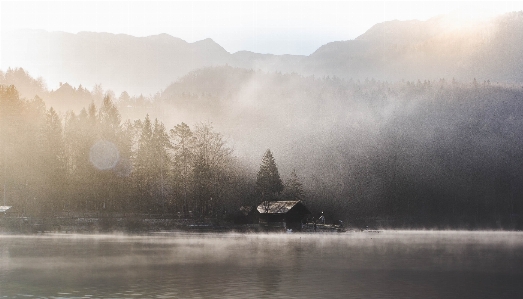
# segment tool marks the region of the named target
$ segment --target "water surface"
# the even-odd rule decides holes
[[[386,231],[381,233],[355,232],[339,234],[207,234],[163,233],[145,236],[101,235],[66,235],[50,234],[34,236],[0,235],[0,297],[11,298],[263,298],[523,298],[523,232],[458,232]]]

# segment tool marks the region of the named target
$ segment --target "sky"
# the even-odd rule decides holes
[[[0,18],[1,31],[25,28],[76,33],[82,31],[105,32],[138,36],[146,36],[166,33],[190,42],[211,38],[231,53],[244,50],[260,53],[309,55],[327,42],[353,39],[362,34],[376,23],[393,20],[425,20],[438,15],[451,13],[456,14],[461,18],[471,18],[482,17],[506,12],[523,10],[523,1],[504,2],[452,1],[270,1],[133,1],[2,1],[0,3]]]

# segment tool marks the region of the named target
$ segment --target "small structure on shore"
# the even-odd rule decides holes
[[[8,210],[12,207],[10,206],[0,206],[0,213],[4,213],[4,215],[7,211]]]
[[[274,228],[291,229],[294,231],[300,231],[302,227],[302,222],[306,216],[311,213],[300,200],[296,200],[294,201],[265,201],[258,205],[257,210],[260,213],[259,218],[259,224],[268,228]]]

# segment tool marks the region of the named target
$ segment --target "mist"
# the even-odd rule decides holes
[[[295,170],[306,192],[305,203],[316,211],[324,211],[330,220],[341,219],[353,226],[393,227],[464,228],[517,229],[521,224],[521,165],[523,158],[520,153],[522,124],[517,118],[522,109],[523,88],[519,85],[472,81],[461,82],[454,79],[388,82],[373,80],[347,80],[334,77],[320,77],[274,73],[223,66],[202,69],[191,72],[153,97],[133,96],[123,93],[118,97],[97,85],[90,91],[69,86],[60,93],[55,91],[41,93],[48,103],[60,102],[61,97],[76,105],[115,97],[114,104],[101,103],[89,109],[119,113],[129,141],[110,139],[117,147],[126,146],[115,153],[115,146],[105,141],[91,144],[91,165],[100,164],[98,178],[105,180],[104,169],[113,168],[120,177],[112,181],[124,187],[136,180],[139,131],[143,129],[143,119],[147,114],[153,126],[168,131],[186,122],[191,129],[216,131],[217,142],[229,149],[226,165],[237,165],[227,171],[228,183],[209,192],[220,195],[220,205],[225,204],[230,211],[244,204],[256,204],[255,176],[265,149],[272,149],[284,181]],[[179,190],[185,183],[182,175],[180,185],[161,185],[158,180],[149,187],[162,201],[154,200],[159,208],[168,206],[175,212],[181,201]],[[22,70],[14,70],[29,83],[20,85],[23,92],[41,84]],[[116,204],[118,196],[111,191],[114,186],[99,184]],[[60,113],[67,124],[71,107],[66,102]],[[93,151],[101,147],[100,161],[93,164]],[[78,134],[78,130],[66,124],[65,134]],[[125,195],[138,191],[138,199],[146,193],[126,187]],[[77,110],[76,115],[96,115],[91,110],[83,112]],[[166,164],[165,175],[176,169]],[[113,135],[101,132],[99,137],[107,138]],[[105,197],[97,193],[89,201]],[[15,76],[7,71],[5,79]],[[124,164],[115,162],[121,157]]]
[[[131,95],[153,95],[196,69],[224,65],[267,72],[295,73],[305,76],[335,76],[339,78],[359,80],[372,79],[393,82],[400,80],[406,81],[452,79],[467,82],[473,80],[510,83],[521,82],[521,56],[523,52],[519,41],[523,33],[523,12],[511,12],[485,18],[472,18],[472,13],[435,16],[423,21],[410,19],[406,21],[392,20],[367,26],[363,34],[345,39],[337,38],[319,47],[307,55],[286,54],[279,55],[242,50],[229,52],[210,36],[192,42],[161,32],[147,36],[136,36],[103,32],[82,31],[77,33],[31,29],[6,30],[2,32],[2,69],[21,67],[30,71],[33,76],[46,78],[50,89],[60,88],[60,82],[76,87],[81,84],[90,88],[98,83],[118,94],[126,90]],[[298,44],[302,34],[294,34],[293,38]],[[272,33],[274,39],[282,33]],[[271,41],[261,38],[266,44]]]
[[[253,3],[90,2],[2,4],[0,97],[0,297],[103,298],[519,298],[523,290],[523,235],[523,43],[523,11],[492,15],[521,5],[465,2],[451,5],[389,2]],[[435,10],[449,10],[451,6],[467,8],[448,15],[433,16]],[[479,9],[492,7],[478,19]],[[392,17],[388,21],[374,24],[375,20]],[[365,32],[352,40],[354,32]]]
[[[259,54],[243,51],[230,54],[210,38],[192,44],[166,34],[144,37],[90,32],[72,33],[26,30],[5,36],[6,55],[28,63],[28,68],[10,68],[0,73],[0,84],[4,85],[3,105],[12,111],[2,113],[2,158],[5,197],[22,201],[20,213],[126,212],[148,212],[188,215],[194,211],[221,220],[243,205],[258,205],[261,199],[255,178],[265,151],[271,149],[284,182],[292,176],[303,186],[305,197],[301,198],[315,214],[324,213],[331,223],[341,219],[352,227],[399,228],[520,229],[522,212],[521,131],[522,98],[520,44],[515,42],[523,32],[522,12],[513,12],[485,20],[464,22],[451,16],[441,16],[422,21],[391,21],[374,25],[354,40],[330,42],[308,56]],[[46,82],[60,79],[58,87],[49,88]],[[29,70],[50,76],[34,78]],[[44,41],[50,46],[43,50],[37,44]],[[134,227],[131,220],[122,227]]]
[[[361,296],[384,297],[434,296],[440,298],[496,296],[502,298],[517,298],[521,288],[518,282],[522,274],[519,265],[522,259],[521,232],[475,232],[383,231],[379,233],[314,234],[211,234],[161,233],[144,236],[52,234],[33,236],[1,235],[0,251],[2,295],[12,297],[37,296],[68,298],[95,297],[160,297],[164,298],[197,297],[243,298],[253,295],[257,297],[287,297],[328,296],[336,298],[356,298]]]
[[[493,210],[488,202],[493,201],[498,208],[502,197],[509,205],[508,210],[497,211],[490,221],[499,225],[516,214],[520,175],[518,169],[521,158],[517,150],[520,146],[518,113],[523,89],[519,86],[449,80],[388,83],[371,80],[360,82],[335,78],[319,78],[280,74],[271,74],[228,68],[214,68],[191,73],[183,81],[173,84],[162,93],[165,103],[170,103],[187,112],[201,104],[200,117],[208,119],[227,136],[237,142],[235,149],[238,156],[255,157],[250,163],[254,169],[261,148],[272,148],[284,174],[296,168],[313,196],[310,204],[315,205],[322,198],[337,206],[338,210],[366,210],[375,216],[384,215],[399,217],[415,223],[420,219],[428,220],[440,213],[445,218],[451,210],[457,225],[474,226],[470,209],[476,209],[474,219],[487,219],[480,211]],[[200,90],[194,90],[192,86],[206,86]],[[447,223],[440,218],[432,223]],[[194,99],[186,100],[191,93]]]

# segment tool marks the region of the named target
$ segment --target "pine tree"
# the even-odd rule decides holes
[[[149,115],[147,115],[144,121],[139,123],[141,126],[141,131],[139,135],[138,146],[135,155],[134,168],[135,170],[133,174],[135,181],[135,185],[137,188],[137,202],[135,202],[135,208],[143,212],[148,208],[148,201],[153,197],[152,192],[153,178],[151,177],[153,172],[152,168],[154,163],[153,158],[153,130]]]
[[[134,175],[139,197],[137,206],[150,211],[154,209],[164,212],[166,207],[165,200],[168,194],[167,186],[170,158],[167,152],[171,145],[163,123],[155,119],[154,124],[152,124],[148,114],[141,125],[141,131],[138,143],[138,148],[135,155],[135,168]]]
[[[260,166],[260,169],[257,175],[257,186],[259,190],[262,200],[267,201],[276,199],[282,191],[283,191],[284,187],[279,175],[275,160],[269,148],[265,153]]]
[[[178,207],[186,214],[189,210],[190,186],[192,178],[193,160],[193,152],[195,145],[195,138],[191,130],[188,125],[182,122],[170,130],[170,135],[173,142],[174,157],[173,158],[173,184],[175,195],[175,199],[178,198],[182,199],[178,203]]]
[[[228,148],[221,134],[214,132],[213,127],[209,124],[200,124],[195,127],[194,134],[195,139],[193,176],[194,180],[194,196],[197,207],[197,211],[202,214],[216,215],[218,206],[223,204],[227,197],[227,193],[230,188],[229,183],[228,171],[232,150]]]
[[[303,186],[298,177],[295,170],[293,169],[289,179],[285,182],[285,189],[284,196],[286,199],[293,200],[303,200],[305,195],[305,193],[303,189]]]
[[[65,199],[62,195],[64,190],[58,187],[64,182],[65,164],[65,159],[63,135],[61,120],[55,110],[51,107],[46,114],[46,119],[44,131],[44,144],[41,145],[45,155],[42,160],[44,173],[46,178],[46,186],[48,197],[48,207],[55,211],[61,210],[66,208],[66,204]]]
[[[169,193],[167,189],[168,184],[167,184],[170,165],[170,157],[167,151],[168,149],[172,148],[170,140],[163,123],[155,119],[153,130],[152,140],[153,144],[154,162],[155,180],[156,184],[155,189],[155,193],[157,208],[161,208],[163,213],[165,211],[166,195]]]
[[[119,134],[121,129],[121,117],[119,112],[115,105],[109,96],[105,96],[103,100],[102,104],[98,112],[98,116],[101,129],[101,137],[116,143],[116,138]]]
[[[19,166],[25,164],[23,150],[29,150],[23,146],[26,138],[27,140],[27,134],[24,126],[27,122],[23,119],[24,111],[24,102],[19,98],[19,94],[16,88],[12,85],[8,87],[0,84],[0,180],[2,192],[0,194],[3,199],[0,204],[4,204],[4,202],[9,205],[13,204],[16,200],[17,192],[16,190],[20,190],[20,183],[23,179],[25,169]]]

